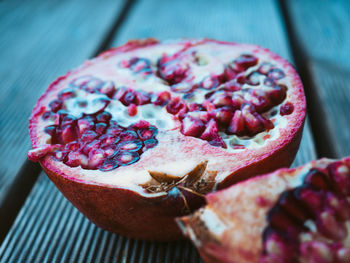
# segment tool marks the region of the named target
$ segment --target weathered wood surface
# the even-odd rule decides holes
[[[316,125],[315,136],[319,136],[318,146],[325,150],[319,154],[324,155],[328,155],[339,158],[350,154],[350,80],[350,32],[349,28],[350,22],[350,2],[338,0],[334,1],[307,1],[298,0],[294,1],[285,1],[286,9],[289,10],[290,23],[292,28],[294,41],[297,46],[297,51],[308,74],[309,84],[310,100],[312,117],[318,122]]]
[[[189,242],[158,243],[131,240],[102,230],[96,227],[77,211],[58,191],[42,172],[11,229],[0,247],[0,262],[158,262],[200,262],[199,256]],[[188,37],[208,37],[231,41],[256,43],[267,47],[293,62],[284,25],[279,9],[278,3],[274,1],[241,1],[221,0],[214,3],[210,1],[188,1],[184,0],[174,1],[141,0],[135,2],[111,41],[110,46],[119,45],[130,39],[138,38],[155,37],[160,39]],[[61,60],[61,66],[54,67],[45,78],[39,75],[38,79],[44,78],[37,83],[28,78],[25,82],[28,89],[34,91],[40,84],[40,91],[36,90],[31,96],[32,104],[25,106],[30,109],[40,93],[51,80],[68,69],[73,64],[78,64],[92,55],[96,48],[91,46],[86,53],[82,52],[71,60]],[[312,134],[307,123],[305,129],[302,144],[294,165],[304,163],[316,157]],[[51,60],[56,58],[53,52],[48,52],[45,58],[38,58],[36,66],[25,64],[29,71],[35,71],[42,59],[44,65],[51,65]],[[112,17],[117,17],[117,9],[107,11],[110,15],[103,20],[95,23],[114,23]],[[77,52],[80,47],[78,41],[69,45],[70,50],[63,49],[67,57],[72,52]],[[24,147],[16,146],[21,153],[16,153],[23,158],[29,143]],[[27,133],[25,124],[19,134],[26,140]],[[37,48],[35,42],[30,36],[26,36],[32,43],[33,48]],[[51,42],[56,48],[60,48],[60,44]],[[13,36],[17,33],[16,29],[11,28]],[[62,43],[63,39],[57,37],[56,41]],[[29,112],[22,113],[23,116],[28,117]],[[81,10],[85,4],[80,7],[73,7]],[[89,23],[85,21],[80,24]],[[8,93],[12,91],[9,87]]]

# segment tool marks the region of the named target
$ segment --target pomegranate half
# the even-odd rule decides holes
[[[27,154],[31,160],[39,161],[47,174],[64,195],[85,215],[97,225],[110,231],[134,238],[161,240],[181,238],[181,232],[174,223],[174,218],[186,214],[204,204],[204,194],[230,185],[241,180],[291,164],[299,147],[305,115],[305,99],[301,82],[296,72],[287,61],[266,49],[253,45],[231,43],[205,39],[198,40],[160,41],[152,39],[131,41],[122,46],[108,51],[54,81],[36,104],[29,123],[30,137],[34,148]]]
[[[178,219],[178,223],[185,234],[192,239],[199,250],[204,262],[247,263],[290,263],[294,262],[307,263],[350,263],[350,157],[338,161],[323,159],[316,161],[295,169],[281,169],[269,174],[259,176],[206,196],[207,205],[191,215]]]

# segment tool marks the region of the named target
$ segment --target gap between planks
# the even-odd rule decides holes
[[[286,30],[286,36],[289,43],[293,58],[298,72],[302,80],[304,87],[307,103],[307,110],[311,128],[311,131],[315,142],[315,146],[317,154],[317,158],[327,157],[330,158],[336,158],[337,156],[330,130],[323,117],[326,116],[325,110],[323,106],[322,101],[318,93],[316,85],[312,77],[308,56],[305,51],[301,42],[298,37],[293,24],[291,15],[289,12],[286,0],[277,0],[280,11],[282,23],[284,22]]]

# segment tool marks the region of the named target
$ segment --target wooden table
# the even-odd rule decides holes
[[[308,102],[308,116],[300,149],[293,165],[299,165],[318,157],[340,157],[350,154],[350,29],[350,1],[315,1],[295,0],[291,1],[257,0],[242,1],[236,0],[197,0],[193,1],[179,0],[140,0],[136,1],[108,0],[101,1],[85,0],[52,0],[48,1],[36,0],[2,0],[0,4],[0,150],[0,262],[201,262],[198,254],[189,242],[155,243],[132,240],[102,230],[93,225],[66,200],[47,178],[38,165],[27,161],[26,153],[30,146],[27,129],[29,115],[37,99],[53,79],[106,49],[123,43],[130,39],[152,37],[162,39],[188,37],[206,37],[230,41],[255,43],[267,47],[294,63],[302,77]]]

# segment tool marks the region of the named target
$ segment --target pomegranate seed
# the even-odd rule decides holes
[[[115,169],[119,167],[119,166],[118,162],[113,159],[105,159],[103,163],[102,164],[98,166],[99,170],[104,171],[110,171]]]
[[[231,134],[235,134],[239,136],[240,136],[244,135],[245,131],[245,127],[243,115],[241,111],[240,110],[236,110],[234,114],[227,129],[227,133]]]
[[[273,80],[278,80],[284,78],[285,76],[284,72],[280,69],[278,68],[275,68],[271,69],[268,73],[268,78],[275,79]]]
[[[60,100],[54,100],[49,103],[49,108],[50,106],[51,111],[55,113],[61,109],[63,105],[63,102]]]
[[[127,151],[132,152],[140,150],[143,145],[141,140],[135,140],[131,141],[124,141],[119,144],[118,147],[121,151]]]
[[[67,125],[62,129],[61,136],[62,140],[64,144],[66,144],[77,139],[77,136],[76,132],[75,127],[71,125]]]
[[[58,93],[58,98],[63,101],[67,99],[75,97],[76,93],[75,95],[75,89],[71,88],[67,88],[62,90]]]
[[[88,143],[83,149],[83,153],[87,155],[88,155],[90,151],[97,149],[100,147],[101,143],[99,140],[93,140],[93,141]]]
[[[147,150],[156,146],[158,142],[156,141],[158,140],[153,139],[149,139],[145,141],[144,140],[144,145],[145,145],[142,150],[144,153]]]
[[[96,116],[96,120],[99,122],[109,123],[110,119],[111,121],[112,115],[108,112],[105,111],[101,113]]]
[[[95,129],[96,133],[100,135],[104,133],[105,132],[107,128],[107,124],[102,122],[101,123],[97,123],[95,127]]]
[[[89,142],[93,140],[98,137],[98,134],[92,130],[88,130],[82,134],[81,139],[84,142]]]
[[[199,137],[200,134],[204,131],[205,127],[204,123],[199,119],[196,119],[189,116],[188,116],[184,118],[182,122],[182,132],[183,134],[188,136]]]
[[[127,130],[120,133],[120,137],[121,141],[132,141],[138,138],[138,137],[135,131],[129,130]]]
[[[258,63],[258,59],[254,56],[249,54],[243,54],[234,61],[234,69],[238,70],[239,71],[243,71],[249,68],[250,67],[254,66]]]
[[[112,98],[114,94],[116,91],[116,89],[114,85],[113,81],[106,81],[98,90],[99,92],[104,94],[108,96],[110,98]]]
[[[171,99],[171,95],[170,92],[166,91],[165,91],[158,93],[155,101],[154,102],[155,105],[163,106],[167,104],[170,100]]]
[[[116,154],[113,158],[114,161],[120,165],[123,166],[129,165],[134,163],[138,161],[139,159],[140,158],[138,153],[136,152],[127,152],[123,151]]]
[[[153,138],[157,135],[157,130],[158,132],[157,128],[156,128],[152,126],[148,127],[150,128],[141,129],[137,130],[138,136],[139,134],[140,139],[145,140],[147,140]]]
[[[185,108],[186,108],[186,104],[178,97],[175,97],[168,103],[166,107],[167,111],[171,114],[176,114],[181,110]]]
[[[99,137],[99,141],[101,142],[101,147],[111,144],[115,144],[120,140],[119,136],[117,137],[113,135],[109,134],[106,134]]]
[[[147,104],[151,102],[151,98],[149,94],[148,93],[141,90],[137,92],[135,96],[135,101],[136,105],[142,105]]]
[[[133,116],[137,115],[137,106],[134,104],[130,104],[127,109],[129,116]]]
[[[47,126],[44,128],[44,132],[48,134],[52,137],[54,137],[56,135],[56,131],[57,127],[56,125],[49,125],[51,126]]]
[[[280,107],[280,112],[281,116],[287,115],[291,114],[294,110],[294,107],[292,103],[288,102],[284,104]]]

